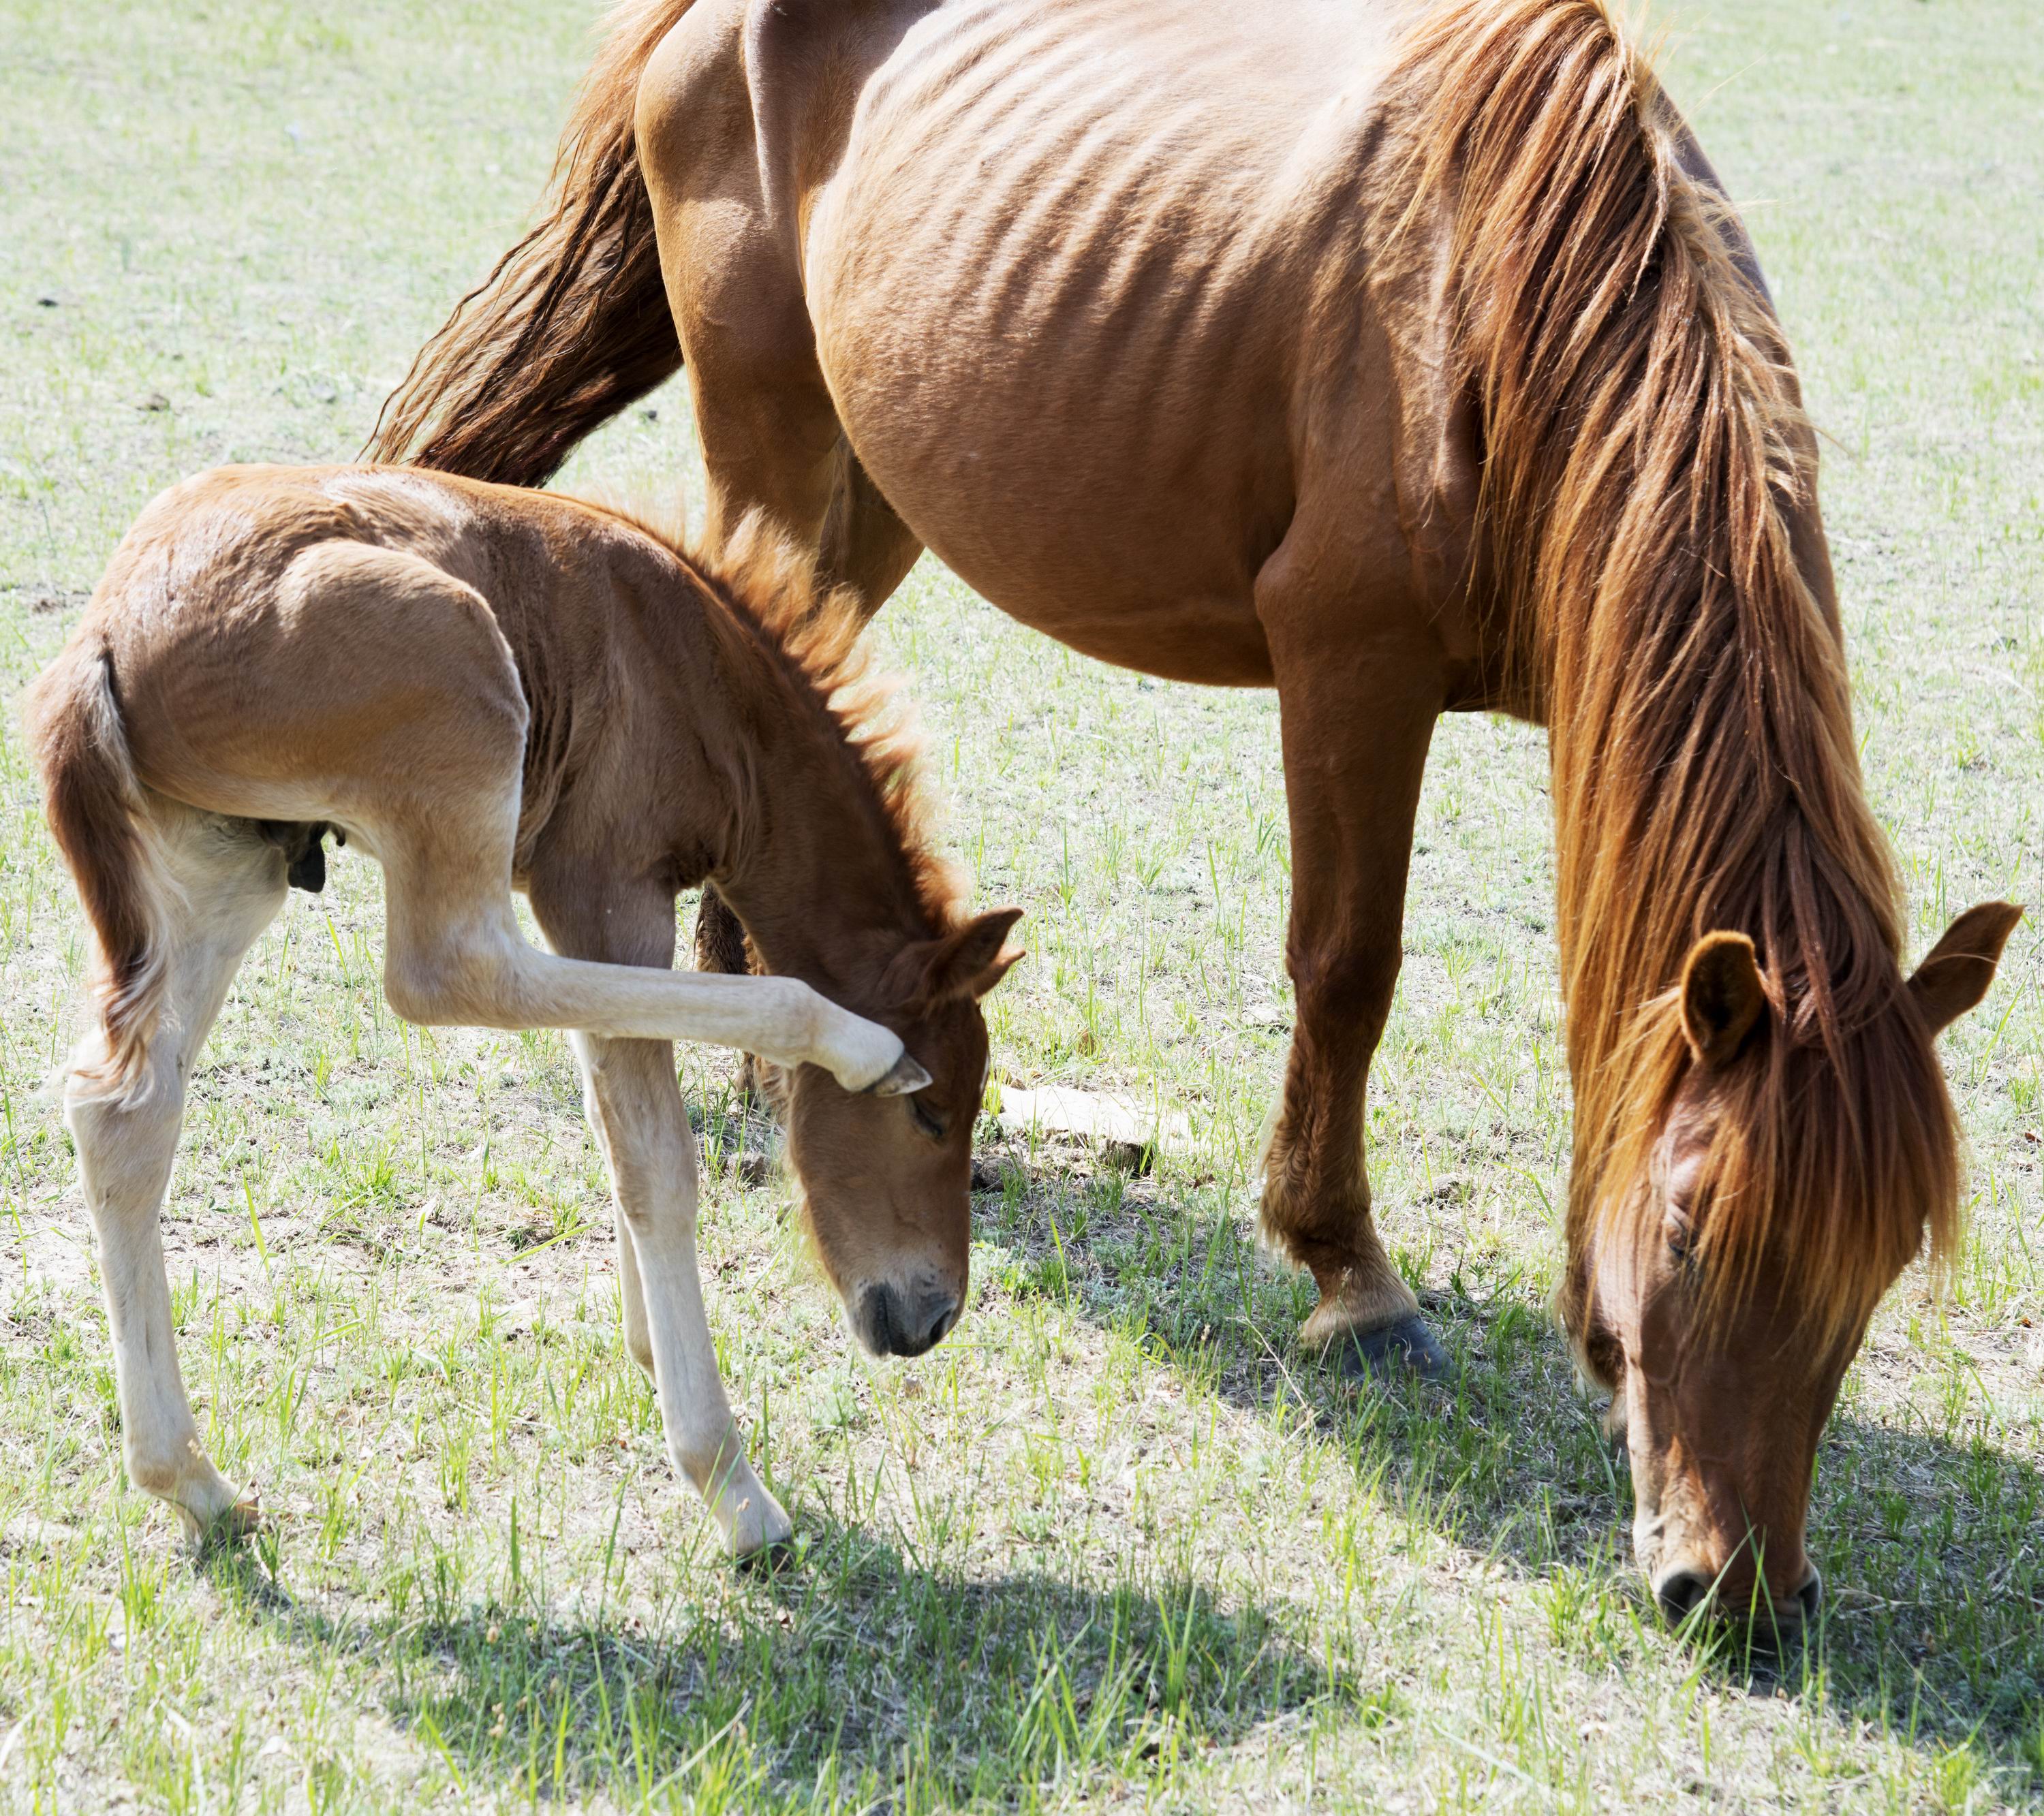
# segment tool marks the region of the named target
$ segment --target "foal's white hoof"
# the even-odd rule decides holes
[[[773,1495],[762,1485],[755,1485],[741,1495],[735,1496],[726,1509],[720,1510],[720,1522],[728,1554],[736,1561],[755,1558],[776,1547],[786,1544],[793,1538],[793,1522]]]
[[[220,1511],[205,1515],[181,1505],[177,1509],[186,1536],[198,1552],[230,1545],[261,1530],[263,1522],[259,1490],[252,1485]]]
[[[912,1057],[905,1051],[886,1073],[865,1088],[866,1093],[884,1097],[906,1095],[924,1089],[932,1082],[931,1075]]]

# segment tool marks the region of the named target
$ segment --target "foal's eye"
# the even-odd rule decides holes
[[[905,1099],[914,1121],[920,1130],[932,1139],[942,1141],[947,1132],[947,1124],[925,1104],[921,1093],[910,1094]]]

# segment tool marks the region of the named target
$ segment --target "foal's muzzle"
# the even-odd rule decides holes
[[[904,1292],[889,1282],[870,1284],[860,1295],[853,1318],[858,1334],[867,1348],[876,1354],[914,1357],[928,1351],[956,1323],[960,1307],[957,1293],[950,1288],[925,1284]]]

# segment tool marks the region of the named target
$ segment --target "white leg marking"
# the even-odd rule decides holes
[[[145,1088],[134,1101],[67,1096],[67,1120],[78,1145],[85,1195],[94,1225],[113,1347],[125,1468],[134,1485],[173,1504],[195,1535],[224,1522],[236,1530],[254,1523],[256,1507],[224,1478],[203,1451],[179,1369],[159,1218],[181,1129],[186,1080],[243,956],[286,896],[281,854],[252,839],[223,834],[217,822],[171,809],[163,824],[167,860],[182,897],[166,904],[167,1008],[150,1050]]]
[[[571,1040],[582,1066],[589,1118],[612,1173],[623,1246],[628,1343],[632,1342],[631,1288],[643,1294],[645,1330],[670,1459],[700,1492],[733,1557],[744,1557],[790,1537],[793,1525],[746,1457],[721,1381],[703,1303],[695,1246],[697,1183],[694,1144],[674,1078],[671,1050],[662,1042],[606,1040],[577,1032]]]

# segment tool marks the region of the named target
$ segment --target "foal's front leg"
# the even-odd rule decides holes
[[[697,1199],[694,1144],[676,1083],[672,1047],[663,1042],[608,1039],[577,1033],[570,1036],[582,1069],[588,1117],[608,1163],[617,1207],[626,1332],[636,1357],[644,1344],[654,1376],[670,1459],[702,1495],[732,1556],[743,1557],[786,1539],[793,1530],[787,1515],[757,1476],[747,1457],[720,1379],[701,1295],[694,1238]]]

